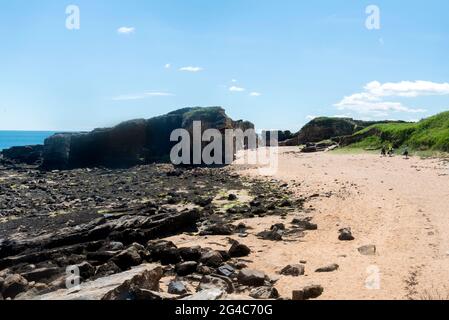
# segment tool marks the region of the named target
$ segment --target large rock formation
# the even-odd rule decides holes
[[[320,141],[331,139],[339,142],[341,137],[350,136],[357,132],[374,124],[383,123],[388,123],[388,121],[383,121],[379,122],[373,121],[367,121],[355,120],[351,118],[342,118],[320,117],[314,119],[308,123],[297,133],[290,139],[282,142],[281,145],[286,146],[295,146],[310,143],[322,142]]]
[[[213,128],[219,130],[224,134],[225,129],[235,129],[240,128],[244,130],[254,128],[253,123],[241,121],[234,121],[226,115],[225,110],[220,107],[211,107],[207,108],[185,108],[157,117],[146,120],[142,119],[125,122],[113,128],[97,129],[88,133],[61,133],[46,139],[43,154],[43,169],[65,169],[100,166],[113,167],[122,167],[153,162],[168,159],[171,150],[176,143],[170,141],[170,136],[173,131],[182,128],[192,133],[193,121],[202,121],[202,131]]]

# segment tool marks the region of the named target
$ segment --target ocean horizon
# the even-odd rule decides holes
[[[0,130],[0,151],[16,146],[23,146],[43,144],[46,138],[47,138],[60,131],[4,131]]]

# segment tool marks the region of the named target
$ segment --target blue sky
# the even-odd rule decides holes
[[[0,130],[85,130],[111,125],[133,118],[148,118],[187,106],[224,106],[231,118],[252,120],[259,129],[298,129],[315,115],[350,116],[362,119],[397,119],[414,120],[449,109],[449,19],[449,2],[445,0],[411,1],[365,1],[343,0],[324,1],[272,0],[75,0],[71,2],[51,0],[2,1],[0,12]],[[367,30],[365,8],[372,3],[380,8],[381,29]],[[66,29],[66,7],[72,3],[80,8],[80,30]]]

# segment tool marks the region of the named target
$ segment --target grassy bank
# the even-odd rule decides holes
[[[410,152],[418,155],[429,156],[449,152],[449,112],[444,112],[416,123],[399,123],[377,124],[368,127],[356,133],[351,137],[353,141],[350,145],[346,146],[343,150],[378,150],[385,146],[387,147],[392,146],[396,149],[400,150],[408,147]]]

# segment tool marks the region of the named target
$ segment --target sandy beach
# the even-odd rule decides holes
[[[319,299],[408,299],[447,298],[449,290],[446,285],[449,279],[449,221],[447,215],[449,211],[449,185],[447,179],[449,175],[449,163],[442,160],[413,158],[406,160],[399,156],[386,158],[371,154],[336,154],[330,153],[300,154],[296,148],[279,148],[279,169],[273,178],[285,181],[296,196],[308,199],[306,211],[294,213],[282,220],[278,217],[264,217],[241,221],[254,228],[243,242],[255,252],[248,260],[249,267],[260,270],[277,279],[276,287],[283,297],[290,297],[292,291],[309,284],[321,284],[324,288],[324,294]],[[305,237],[286,239],[282,242],[261,241],[254,235],[278,222],[290,223],[292,218],[310,216],[318,226],[318,230],[306,233]],[[170,239],[181,245],[185,243],[223,249],[227,244],[226,237],[214,236],[201,239],[183,235]],[[278,272],[287,265],[301,262],[305,263],[306,275],[299,277],[280,276]],[[355,241],[338,241],[338,230],[345,227],[351,227]],[[376,245],[377,251],[373,257],[359,254],[358,248],[367,245]],[[316,273],[315,269],[334,263],[339,264],[339,270],[328,273]],[[259,176],[258,169],[235,167],[241,175]],[[380,280],[378,289],[367,288],[366,282],[374,277]]]

